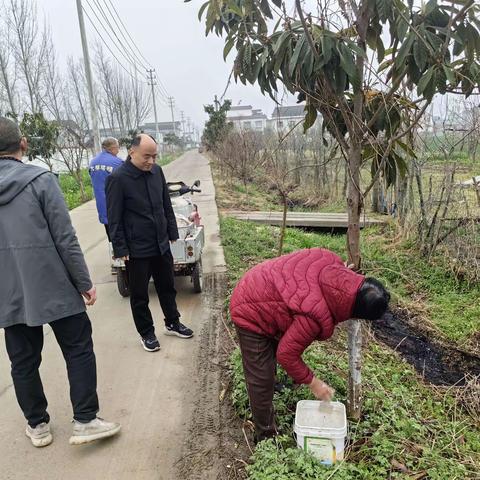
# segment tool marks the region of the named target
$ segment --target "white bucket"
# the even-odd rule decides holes
[[[294,430],[296,435],[298,447],[307,451],[320,460],[320,462],[327,465],[331,465],[344,459],[345,439],[347,435],[347,423],[345,407],[343,403],[339,402],[328,402],[305,400],[297,402]]]

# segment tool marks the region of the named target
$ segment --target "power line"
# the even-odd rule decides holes
[[[130,34],[126,26],[113,3],[112,0],[108,0],[108,2],[111,6],[113,10],[113,14],[108,4],[107,5],[107,0],[103,0],[115,23],[121,32],[124,39],[128,42],[123,32],[126,32],[126,34],[131,43],[135,48],[145,63],[143,66],[146,70],[153,68],[152,64],[147,60]],[[157,81],[159,86],[163,91],[163,96],[170,97],[168,92],[157,73]],[[138,59],[138,57],[131,47],[131,51]],[[118,25],[117,18],[120,23],[121,27]],[[144,66],[147,64],[148,68]]]
[[[100,0],[92,0],[101,14],[110,29],[120,45],[124,50],[120,49],[108,31],[106,32],[110,39],[114,44],[116,48],[127,60],[139,74],[143,76],[143,72],[138,71],[137,63],[148,72],[152,67],[150,63],[143,55],[126,28],[122,20],[113,4],[111,9],[105,0],[103,2],[108,11],[108,15],[100,4]],[[145,65],[140,58],[131,47],[129,47],[128,41],[123,33],[121,36],[125,40],[126,45],[119,36],[116,31],[110,20],[109,14],[121,33],[125,29],[130,40],[148,66]],[[158,85],[157,90],[160,95],[166,99],[171,96],[157,74],[157,79]],[[86,0],[97,20],[102,24],[102,20],[98,16],[96,12],[88,0]],[[122,27],[118,24],[121,23]]]
[[[161,95],[167,99],[171,96],[165,88],[158,77],[158,74],[157,76],[157,80],[159,83],[160,87],[157,85],[158,90]],[[162,91],[160,88],[161,87],[162,87]]]
[[[156,84],[155,87],[156,90],[160,98],[160,99],[165,106],[169,107],[169,105],[168,101],[169,97],[164,94],[158,87],[158,84]],[[158,81],[158,76],[157,79]]]
[[[112,31],[115,36],[122,47],[128,55],[133,61],[133,63],[138,63],[143,69],[148,71],[149,67],[149,64],[146,65],[134,51],[130,47],[126,38],[122,33],[122,29],[119,24],[114,14],[110,9],[107,3],[104,0],[103,2],[105,6],[108,11],[108,14],[106,14],[100,3],[100,0],[93,0],[100,11],[103,17]],[[111,20],[114,22],[122,38],[120,38],[114,26],[112,25]],[[126,44],[121,39],[125,40]]]
[[[115,47],[126,57],[128,61],[135,65],[136,63],[136,58],[131,53],[125,46],[122,41],[122,40],[117,34],[116,30],[112,25],[108,16],[103,9],[99,1],[97,0],[92,0],[103,18],[105,20],[106,24],[110,29],[123,50],[122,50],[115,44]],[[98,21],[102,24],[102,21],[94,11],[94,13]],[[115,41],[106,29],[106,32],[111,40],[115,42]],[[88,0],[86,0],[92,10],[94,10]],[[142,64],[141,66],[146,69]]]
[[[122,20],[122,19],[111,0],[108,0],[114,11],[116,15],[117,16],[113,18],[118,18],[120,22],[123,27],[122,31],[126,32],[132,44],[146,63],[150,68],[153,68],[149,61],[146,59],[129,33],[129,31]]]
[[[162,89],[163,94],[167,97],[171,96],[159,78],[157,77],[159,84]]]
[[[129,71],[126,69],[122,63],[117,57],[108,44],[105,40],[95,24],[92,20],[87,11],[83,6],[82,8],[83,12],[84,12],[88,19],[90,23],[105,46],[110,53],[114,58],[122,69],[133,79],[136,81],[139,81],[145,84],[146,82],[140,80],[136,77]]]
[[[136,65],[134,60],[132,63],[132,59],[128,56],[128,52],[124,52],[116,43],[114,39],[106,28],[105,32],[115,47],[118,51],[126,60],[134,70],[136,70],[143,78],[144,72],[140,71]],[[88,14],[84,7],[83,9],[84,11],[100,37],[110,52],[114,57],[117,61],[117,62],[121,64],[117,57],[107,43],[99,31],[92,19]],[[102,25],[102,21],[99,17],[97,12],[92,6],[89,0],[85,0],[98,22]],[[116,36],[115,31],[114,34]]]
[[[155,92],[155,88],[156,83],[154,75],[155,71],[154,69],[149,69],[148,71],[151,90],[152,99],[154,111],[155,124],[156,136],[156,140],[158,143],[160,139],[158,122],[157,110]]]

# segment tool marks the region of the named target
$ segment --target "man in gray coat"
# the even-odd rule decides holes
[[[82,444],[114,435],[120,431],[120,424],[107,422],[97,417],[99,407],[96,389],[96,363],[93,348],[91,323],[85,311],[87,306],[96,302],[96,290],[93,285],[61,192],[56,177],[42,168],[23,164],[22,159],[27,149],[27,144],[15,122],[0,116],[0,270],[3,274],[0,286],[0,327],[5,329],[6,348],[11,362],[11,371],[17,400],[27,420],[26,434],[35,447],[44,447],[52,442],[46,399],[39,373],[43,343],[43,324],[49,324],[62,351],[67,367],[74,421],[70,444]]]

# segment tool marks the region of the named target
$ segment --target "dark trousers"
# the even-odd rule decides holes
[[[97,384],[95,355],[93,351],[92,330],[90,321],[86,313],[82,313],[49,323],[65,358],[70,386],[70,395],[75,420],[86,423],[95,418],[99,408],[96,390]],[[5,335],[6,347],[11,363],[11,372],[17,400],[30,426],[34,427],[43,422],[49,422],[49,416],[47,412],[47,402],[39,373],[39,369],[42,359],[41,355],[44,341],[43,326],[31,327],[22,324],[5,328]]]
[[[275,436],[277,432],[275,421],[275,414],[273,404],[276,370],[276,353],[278,345],[278,341],[274,339],[251,332],[237,327],[237,333],[241,352],[246,384],[256,432],[256,440],[259,441]]]
[[[127,269],[129,280],[131,309],[136,328],[141,337],[147,337],[155,334],[154,324],[149,306],[149,298],[148,289],[150,277],[153,277],[155,287],[165,319],[166,324],[178,321],[180,315],[177,309],[176,298],[176,291],[174,285],[174,281],[173,258],[170,251],[165,254],[146,258],[131,258],[127,263]]]
[[[108,224],[104,224],[105,229],[108,241],[111,242],[111,240]]]

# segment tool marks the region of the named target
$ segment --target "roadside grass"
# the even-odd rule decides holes
[[[79,186],[71,174],[63,173],[59,175],[59,181],[61,189],[62,190],[69,210],[73,209],[92,199],[93,199],[93,190],[89,174],[87,168],[82,171],[82,178],[85,188],[86,199],[82,201],[82,198]]]
[[[312,397],[306,387],[294,388],[291,384],[280,393],[275,393],[275,405],[279,427],[286,436],[258,444],[247,471],[251,480],[377,479],[477,479],[480,466],[480,431],[471,418],[460,409],[453,389],[445,392],[427,387],[410,367],[399,356],[371,339],[365,347],[363,376],[364,380],[364,415],[358,424],[350,424],[347,460],[334,467],[324,467],[295,446],[292,434],[295,404],[299,400]],[[444,333],[452,338],[463,339],[478,327],[479,309],[478,302],[469,313],[465,302],[470,298],[480,298],[478,289],[465,289],[449,276],[442,265],[429,265],[406,243],[393,247],[375,228],[362,232],[364,268],[387,283],[397,302],[412,301],[420,291],[427,296],[426,303],[433,322]],[[222,241],[228,268],[229,282],[232,287],[245,271],[253,265],[276,255],[279,229],[226,218],[221,218]],[[319,377],[331,384],[336,389],[338,401],[346,401],[348,363],[345,330],[340,330],[329,342],[316,343],[307,350],[304,357]],[[285,241],[285,252],[320,246],[340,253],[345,251],[345,236],[304,232],[297,229],[287,229]],[[232,399],[238,414],[245,419],[251,417],[239,351],[235,349],[231,358],[233,384]],[[447,305],[459,315],[453,318],[443,312]],[[284,373],[280,371],[280,380],[288,381]]]
[[[245,210],[249,211],[256,210],[280,210],[281,206],[275,193],[265,188],[260,188],[257,184],[252,182],[246,185],[235,179],[228,180],[223,177],[217,165],[212,161],[211,166],[215,179],[215,183],[217,206],[220,210]]]
[[[162,167],[167,165],[176,159],[182,154],[180,153],[168,153],[170,154],[166,154],[161,157],[157,159],[157,164]]]
[[[361,237],[363,267],[367,275],[373,276],[384,282],[392,293],[394,302],[406,308],[418,316],[419,320],[427,322],[443,336],[461,347],[475,349],[475,337],[480,330],[480,284],[472,285],[459,282],[450,272],[446,261],[439,258],[433,264],[422,257],[408,241],[394,243],[394,231],[387,228],[383,231],[373,228],[362,231]],[[263,260],[276,256],[280,228],[239,221],[231,218],[221,218],[222,241],[229,269],[230,280],[234,285],[245,270]],[[334,235],[309,232],[291,228],[286,233],[284,250],[288,253],[299,249],[317,247],[327,248],[345,257],[345,235],[341,234]]]
[[[85,187],[86,199],[82,200],[80,189],[80,187],[71,174],[65,173],[59,174],[59,182],[69,210],[71,210],[94,198],[91,180],[87,169],[82,169],[82,179]],[[167,165],[179,157],[179,154],[173,153],[175,154],[168,154],[161,157],[157,162],[161,166]]]

